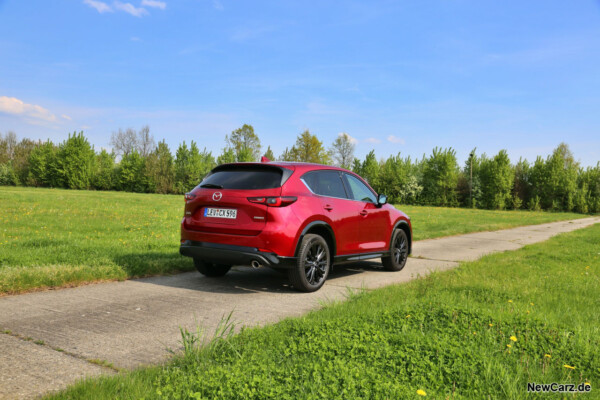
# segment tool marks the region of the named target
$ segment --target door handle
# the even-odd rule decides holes
[[[368,211],[364,210],[363,209],[360,213],[360,215],[364,216],[368,215]]]
[[[324,209],[328,211],[332,211],[333,209],[334,208],[330,205],[328,204],[324,206]]]

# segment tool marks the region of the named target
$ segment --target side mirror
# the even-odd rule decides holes
[[[377,205],[380,206],[381,206],[387,203],[387,196],[384,194],[379,194],[377,198]]]

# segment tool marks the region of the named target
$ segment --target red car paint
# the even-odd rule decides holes
[[[186,195],[185,213],[181,226],[181,244],[195,242],[248,247],[283,258],[296,258],[299,241],[311,226],[328,225],[334,237],[332,253],[334,263],[363,258],[354,256],[366,255],[389,250],[394,228],[402,227],[406,232],[410,243],[412,238],[412,229],[409,216],[389,204],[380,205],[373,202],[315,194],[302,179],[310,171],[336,171],[353,176],[365,185],[377,197],[375,191],[359,176],[350,171],[336,167],[306,163],[268,162],[264,163],[245,163],[227,164],[232,167],[267,166],[285,169],[289,176],[280,187],[265,189],[226,189],[197,187]],[[217,207],[221,209],[237,209],[236,219],[220,219],[204,216],[205,207]],[[274,203],[283,201],[289,203],[278,206],[272,206],[259,202],[263,198],[272,198]]]

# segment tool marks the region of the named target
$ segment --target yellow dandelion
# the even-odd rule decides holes
[[[410,318],[411,317],[410,313],[409,315],[406,315],[406,318]]]
[[[530,314],[530,311],[528,310],[525,311],[527,312],[525,313]]]
[[[488,324],[490,325],[488,326],[493,327],[493,324],[491,323]]]
[[[508,300],[508,303],[512,303],[513,301],[512,300]]]
[[[473,331],[473,335],[476,335],[478,333],[474,332]]]
[[[584,385],[586,386],[590,386],[592,385],[588,382],[585,382]]]
[[[421,389],[418,389],[416,393],[420,396],[425,396],[427,395],[425,391]]]
[[[549,354],[545,354],[544,357],[549,358],[551,358],[551,355]]]
[[[510,339],[511,341],[516,342],[517,340],[516,336],[511,336]]]
[[[513,346],[510,344],[505,345],[509,348],[510,348]]]
[[[529,304],[532,306],[534,306],[534,303],[532,302]]]
[[[568,369],[573,369],[571,370],[577,369],[573,366],[570,366],[566,364],[562,366]]]

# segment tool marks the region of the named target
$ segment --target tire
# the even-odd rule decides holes
[[[298,254],[297,263],[292,269],[288,270],[288,276],[292,285],[298,290],[306,292],[313,292],[321,288],[326,280],[330,270],[331,260],[330,250],[326,241],[320,235],[312,234],[308,234],[303,237]]]
[[[199,259],[194,258],[194,263],[197,270],[202,274],[208,277],[220,277],[225,275],[229,271],[231,267],[230,265],[216,264],[207,263]]]
[[[385,270],[392,271],[400,271],[405,267],[408,256],[408,239],[406,233],[403,229],[397,229],[393,234],[390,246],[390,256],[386,257],[382,257],[382,263]]]

